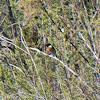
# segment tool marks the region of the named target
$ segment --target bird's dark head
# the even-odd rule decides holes
[[[46,44],[44,45],[48,47],[52,45],[50,43],[46,43],[48,44]]]

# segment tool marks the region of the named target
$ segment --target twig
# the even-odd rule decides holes
[[[79,37],[82,39],[87,47],[91,52],[95,58],[95,59],[99,61],[100,64],[100,59],[97,57],[92,49],[85,40],[83,36],[79,31],[78,33]]]
[[[40,84],[41,85],[44,96],[45,100],[47,100],[46,96],[43,85],[42,86],[42,82],[40,76],[39,76],[37,68],[32,56],[31,55],[29,49],[25,40],[22,33],[22,28],[20,27],[20,23],[19,25],[21,36],[21,40],[28,53],[28,54],[30,57],[34,67],[35,67],[36,73],[37,73]]]

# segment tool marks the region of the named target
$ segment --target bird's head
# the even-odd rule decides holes
[[[46,43],[48,44],[45,44],[46,47],[52,47],[50,43]]]

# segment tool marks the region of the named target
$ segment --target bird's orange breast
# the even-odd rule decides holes
[[[52,47],[50,46],[51,47],[47,47],[47,51],[53,52],[52,51]]]

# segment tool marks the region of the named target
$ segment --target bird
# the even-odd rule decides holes
[[[54,47],[49,43],[45,44],[46,48],[47,46],[47,51],[51,53],[51,54],[56,56],[57,57],[56,51]]]

